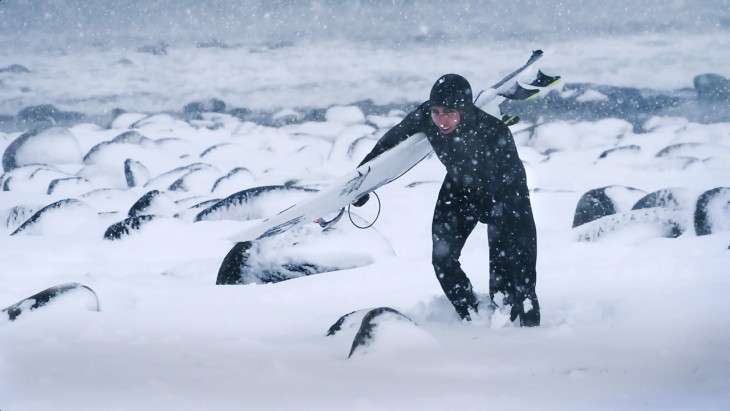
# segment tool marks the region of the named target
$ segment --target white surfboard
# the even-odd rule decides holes
[[[424,133],[417,133],[389,150],[344,176],[334,181],[325,189],[313,194],[308,198],[286,209],[274,216],[233,235],[230,239],[237,242],[250,241],[275,235],[307,223],[311,223],[330,212],[335,211],[349,204],[364,194],[372,191],[398,178],[430,154],[432,149]]]
[[[308,198],[287,208],[278,214],[233,235],[229,239],[236,242],[252,241],[272,236],[315,221],[327,214],[343,208],[359,197],[376,189],[398,178],[417,164],[433,151],[424,133],[417,133],[350,173],[334,181],[325,189],[313,194]],[[475,102],[479,107],[483,107],[498,96],[508,97],[509,91],[514,86],[509,82],[542,56],[542,51],[536,50],[524,65],[518,68],[488,89],[479,93]]]

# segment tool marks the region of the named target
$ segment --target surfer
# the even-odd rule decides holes
[[[464,77],[454,74],[446,74],[438,79],[432,88],[429,99],[420,105],[383,136],[360,164],[364,164],[416,133],[424,132],[436,154],[447,170],[436,202],[432,224],[432,262],[436,276],[444,292],[462,319],[471,321],[471,313],[479,312],[479,303],[469,279],[461,267],[459,260],[465,242],[479,222],[488,224],[488,233],[490,276],[489,305],[509,308],[511,321],[518,319],[521,326],[538,326],[540,322],[540,309],[536,291],[536,266],[537,248],[536,231],[524,167],[521,161],[511,132],[502,121],[474,106],[471,86]],[[370,198],[367,194],[352,203],[361,207]]]

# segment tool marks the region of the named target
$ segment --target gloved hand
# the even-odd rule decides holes
[[[369,193],[367,193],[354,200],[351,204],[356,207],[360,207],[367,203],[367,202],[369,199],[370,198]]]

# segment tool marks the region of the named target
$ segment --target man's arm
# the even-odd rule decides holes
[[[424,103],[405,117],[402,121],[387,132],[380,138],[370,153],[368,153],[358,166],[362,165],[373,159],[402,142],[412,135],[422,131],[423,117],[427,111],[424,110],[425,104]]]
[[[381,137],[373,148],[360,163],[358,167],[372,160],[405,140],[412,135],[421,131],[425,113],[428,113],[426,103],[424,103],[416,109],[410,113],[398,124],[392,128]],[[362,207],[369,199],[369,192],[352,201],[352,205],[356,207]]]

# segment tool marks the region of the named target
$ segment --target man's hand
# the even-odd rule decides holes
[[[369,199],[369,193],[366,193],[358,198],[354,201],[351,204],[356,207],[360,207],[367,203],[367,202]]]

